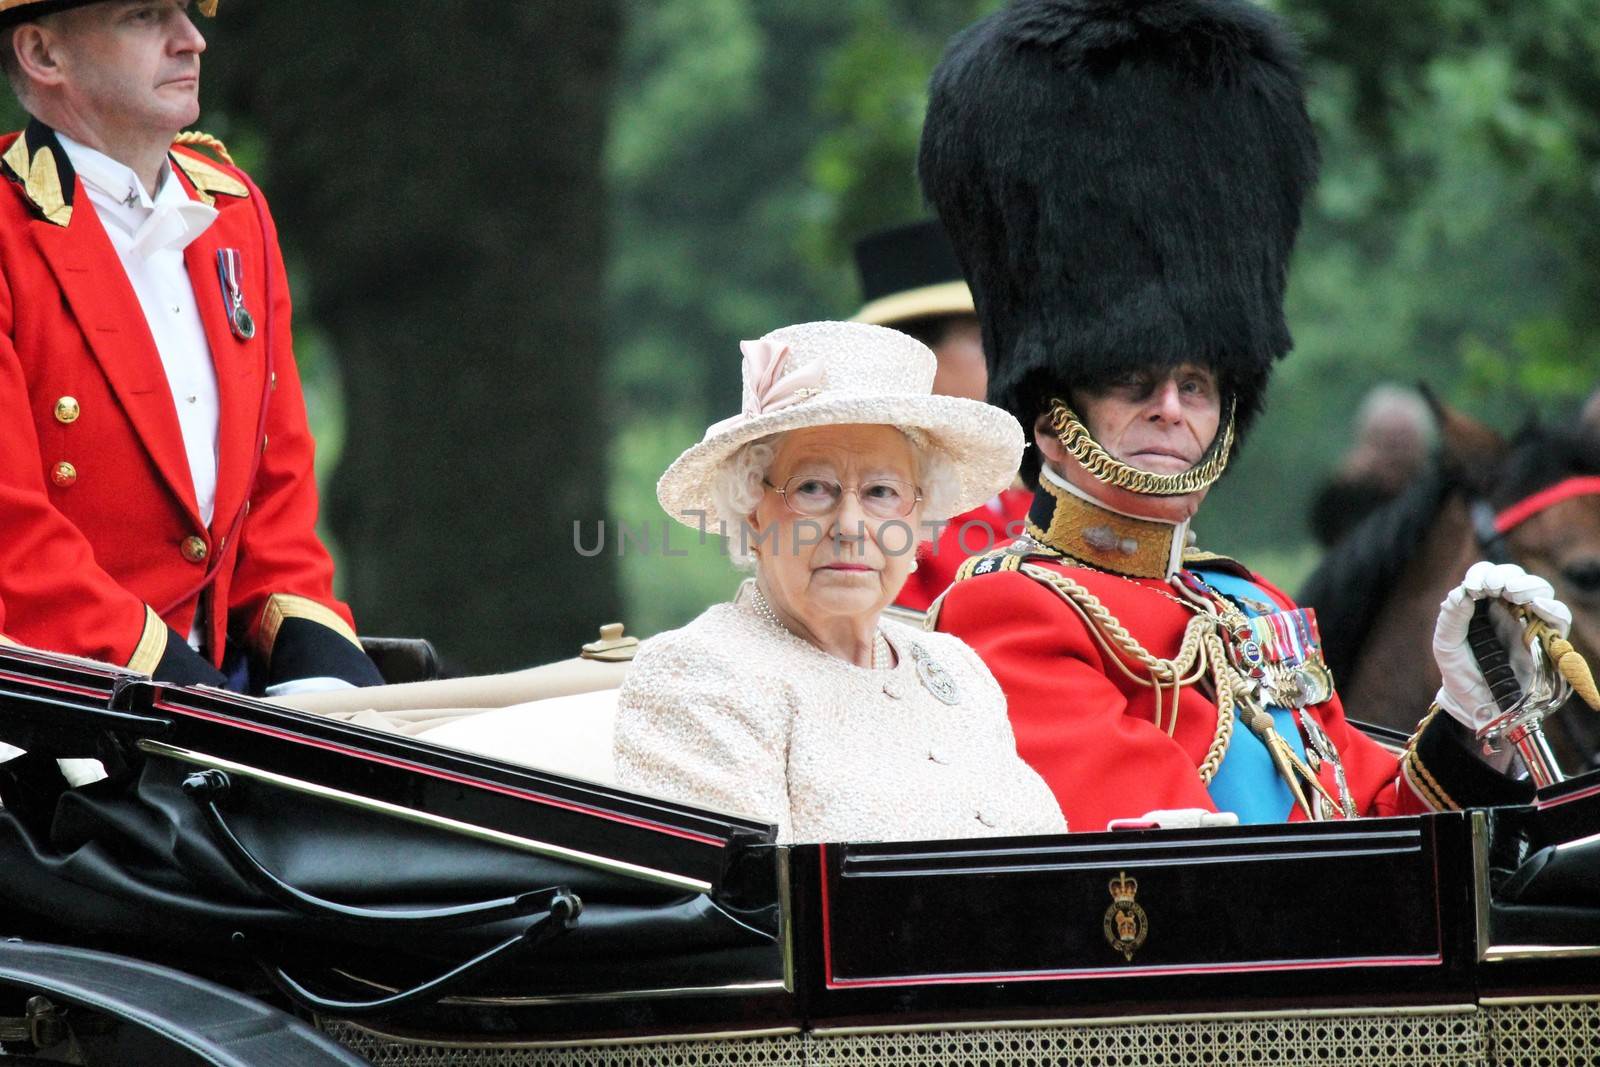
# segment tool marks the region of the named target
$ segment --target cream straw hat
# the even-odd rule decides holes
[[[743,445],[767,436],[801,428],[831,425],[884,425],[919,430],[954,463],[960,489],[944,509],[954,516],[981,504],[1012,484],[1025,442],[1021,426],[1009,413],[980,401],[931,394],[937,359],[925,345],[898,331],[865,323],[824,321],[785,326],[756,341],[744,341],[742,413],[709,426],[703,439],[677,458],[658,481],[657,494],[662,507],[677,520],[697,529],[718,519],[712,489],[719,469]],[[924,515],[931,521],[950,515]]]

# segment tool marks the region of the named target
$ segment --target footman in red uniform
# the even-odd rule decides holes
[[[184,0],[0,0],[0,63],[31,120],[25,130],[0,140],[0,506],[0,585],[10,636],[28,644],[126,665],[173,682],[241,683],[247,653],[255,685],[273,693],[380,682],[356,637],[349,610],[332,596],[332,561],[317,536],[312,443],[291,345],[289,292],[275,230],[259,191],[209,137],[177,134],[197,118],[201,38]]]
[[[1512,567],[1475,566],[1443,606],[1434,644],[1446,684],[1398,758],[1347,723],[1322,656],[1315,617],[1238,563],[1191,548],[1189,522],[1259,411],[1271,367],[1292,347],[1281,309],[1288,261],[1318,159],[1291,40],[1275,16],[1243,0],[1084,0],[1075,4],[1021,0],[957,36],[934,76],[919,165],[924,188],[950,234],[976,299],[990,371],[990,397],[1034,432],[1021,475],[1036,492],[1021,540],[968,563],[933,612],[938,627],[971,643],[1005,689],[1020,752],[1052,786],[1073,830],[1097,830],[1120,818],[1168,825],[1225,816],[1247,822],[1343,818],[1527,799],[1530,787],[1480,757],[1468,734],[1496,711],[1464,638],[1476,599],[1510,600],[1562,629],[1571,619],[1545,583]]]

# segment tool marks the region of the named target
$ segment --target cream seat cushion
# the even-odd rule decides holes
[[[420,740],[603,784],[615,784],[613,741],[617,689],[606,689],[546,698],[460,717],[415,733]]]

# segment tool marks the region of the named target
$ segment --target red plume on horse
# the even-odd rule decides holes
[[[1316,607],[1325,643],[1325,651],[1348,713],[1358,719],[1410,731],[1417,707],[1426,705],[1441,681],[1428,643],[1441,600],[1475,561],[1513,562],[1549,580],[1573,614],[1572,643],[1585,658],[1596,662],[1600,647],[1600,431],[1592,426],[1556,429],[1532,425],[1510,438],[1430,397],[1440,430],[1438,450],[1430,466],[1395,500],[1375,511],[1328,553],[1302,590],[1300,600]],[[1546,721],[1546,732],[1560,763],[1569,774],[1600,765],[1600,717],[1575,697]]]

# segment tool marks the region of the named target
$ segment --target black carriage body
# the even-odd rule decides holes
[[[5,932],[118,951],[265,992],[256,962],[330,1001],[381,1002],[520,937],[551,903],[441,922],[428,916],[564,888],[584,901],[571,930],[518,946],[436,995],[387,1011],[348,1011],[362,1040],[552,1045],[716,1034],[814,1042],[879,1031],[1056,1027],[1170,1018],[1311,1018],[1433,1013],[1473,1059],[1486,1040],[1464,1025],[1493,1005],[1580,1001],[1600,990],[1600,901],[1585,880],[1599,854],[1600,780],[1568,782],[1525,808],[1340,823],[936,842],[777,844],[770,826],[386,735],[215,691],[165,687],[34,656],[0,652],[0,738],[50,755],[103,758],[109,780],[39,799],[39,775],[0,770]],[[215,795],[195,790],[193,778],[220,772],[228,786]]]

